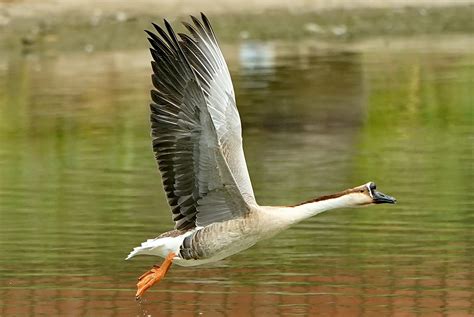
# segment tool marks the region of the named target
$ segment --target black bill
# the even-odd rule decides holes
[[[384,194],[378,191],[374,190],[372,192],[372,197],[375,204],[389,203],[392,204],[396,203],[396,199],[395,198]]]

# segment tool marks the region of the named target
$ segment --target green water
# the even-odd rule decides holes
[[[173,227],[150,146],[148,114],[149,66],[145,48],[135,51],[2,55],[0,59],[0,316],[60,315],[65,316],[273,316],[284,315],[339,316],[474,316],[474,199],[473,164],[474,54],[464,47],[433,41],[408,49],[401,45],[376,51],[347,48],[321,49],[307,43],[245,43],[223,46],[233,78],[244,131],[244,146],[256,197],[260,204],[286,205],[375,180],[380,190],[397,198],[398,205],[334,211],[314,217],[269,240],[217,264],[202,268],[172,267],[166,279],[149,291],[141,303],[134,302],[136,278],[161,258],[139,257],[127,262],[123,260],[134,246]]]

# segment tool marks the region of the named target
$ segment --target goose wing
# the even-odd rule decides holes
[[[147,31],[151,45],[152,65],[153,71],[152,80],[154,88],[151,92],[151,125],[154,154],[159,166],[176,229],[184,230],[247,215],[251,206],[256,204],[245,160],[242,143],[240,118],[235,103],[234,91],[228,69],[208,19],[202,13],[202,21],[192,16],[193,24],[183,23],[190,33],[176,35],[168,22],[164,21],[166,31],[153,23],[158,34]]]

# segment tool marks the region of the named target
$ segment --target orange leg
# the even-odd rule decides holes
[[[168,255],[160,267],[156,265],[149,271],[145,273],[138,278],[136,297],[137,300],[140,299],[143,294],[151,287],[156,283],[163,279],[165,275],[171,266],[173,259],[176,254],[172,252],[168,254]]]

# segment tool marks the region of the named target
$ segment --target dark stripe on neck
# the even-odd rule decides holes
[[[348,194],[348,190],[344,191],[328,195],[321,196],[316,198],[299,203],[295,205],[289,206],[290,207],[295,207],[310,203],[312,203],[327,200],[337,198],[345,195]]]

